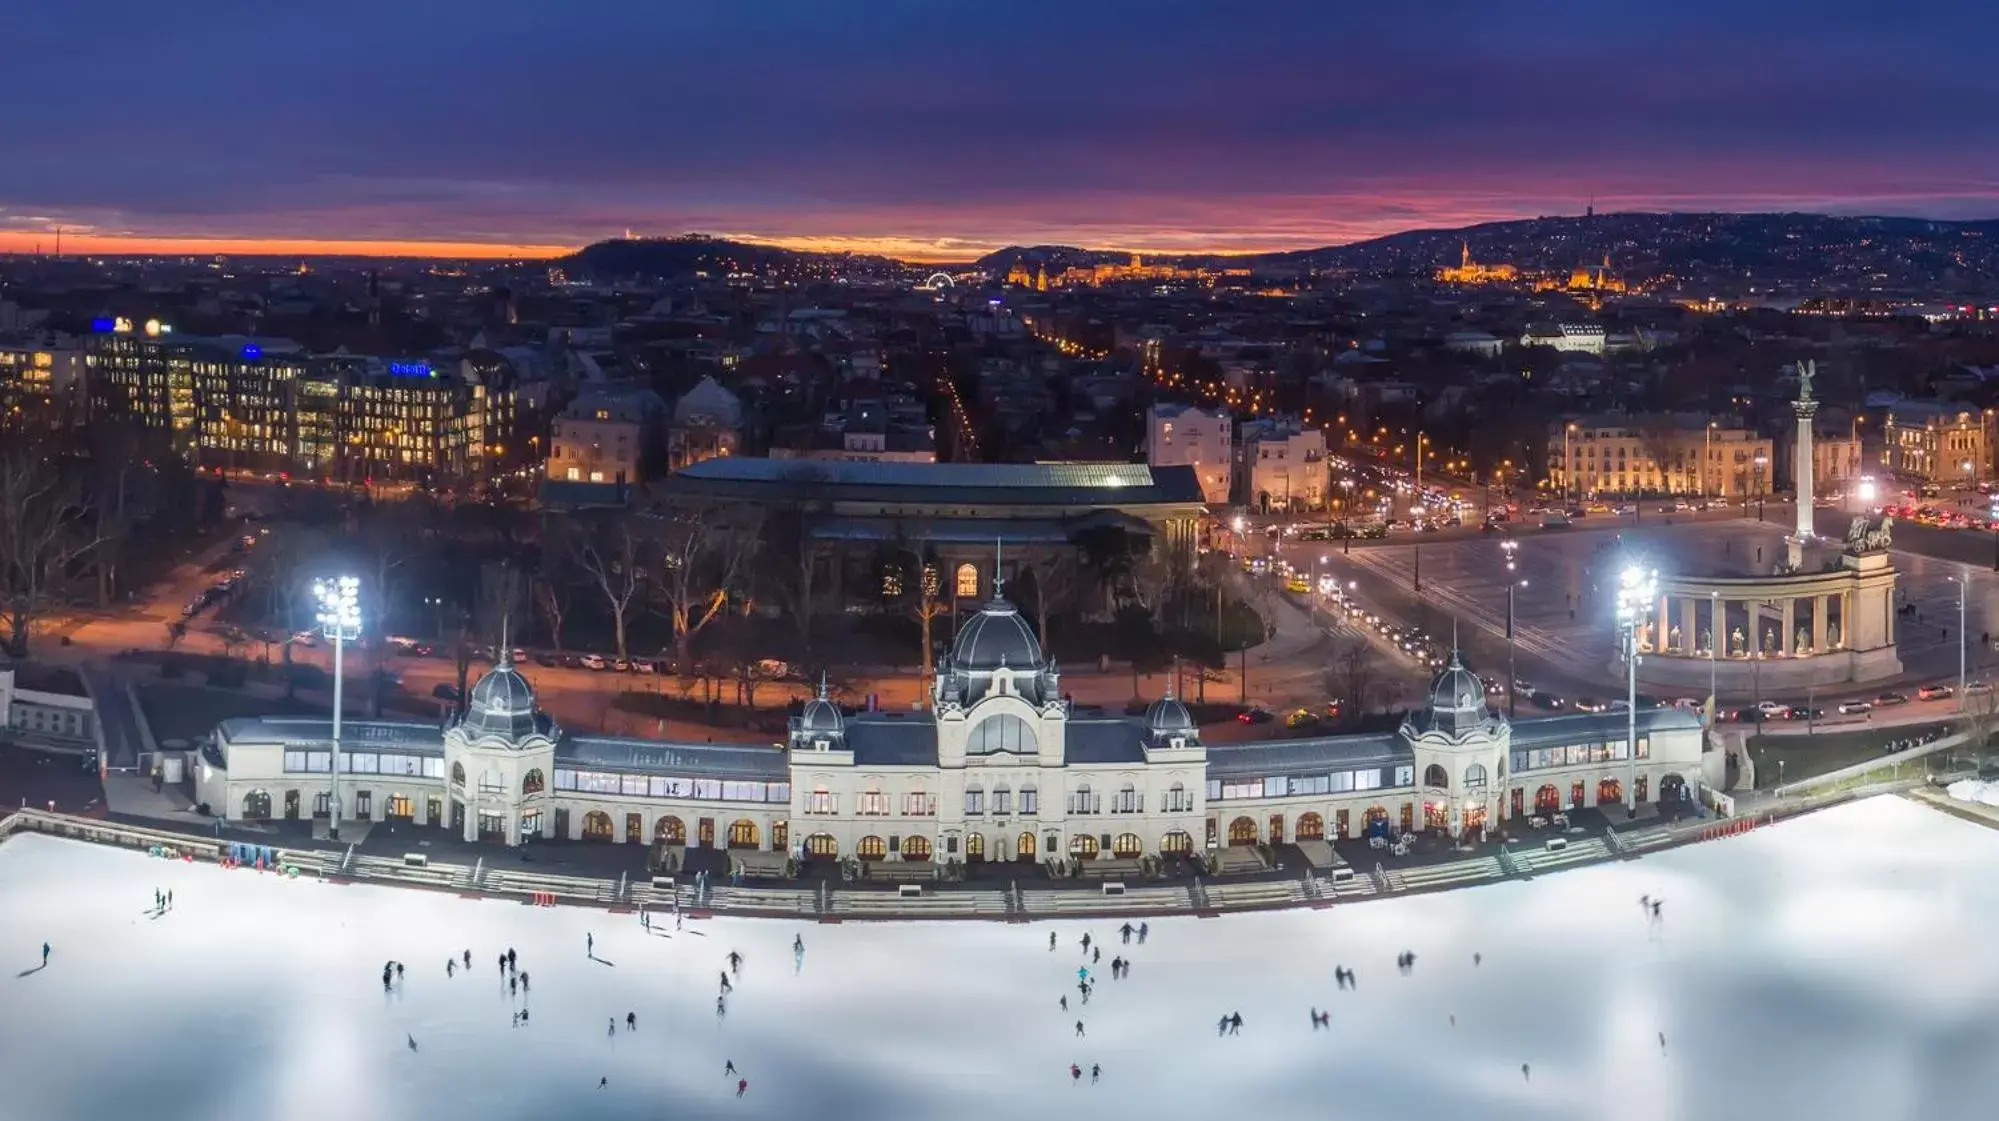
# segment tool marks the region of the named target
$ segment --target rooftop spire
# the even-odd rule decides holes
[[[1004,582],[1003,567],[1003,543],[1001,538],[996,536],[995,541],[995,563],[993,583],[994,591],[994,599],[1002,599]]]

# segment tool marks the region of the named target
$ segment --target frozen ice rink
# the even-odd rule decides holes
[[[709,920],[672,935],[644,933],[636,918],[228,871],[28,835],[0,847],[0,1116],[36,1121],[646,1118],[1305,1118],[1951,1118],[1999,1116],[1988,1082],[1999,1048],[1999,834],[1905,801],[1881,797],[1726,841],[1525,882],[1315,911],[1152,921],[1147,945],[1122,945],[1114,922],[811,925],[789,921]],[[1078,1002],[1079,938],[1087,929],[1104,949],[1091,1002]],[[494,959],[511,946],[532,978],[531,996],[509,996]],[[718,976],[732,948],[747,958],[724,1018],[715,1015]],[[385,958],[408,966],[391,994],[379,982]],[[722,1068],[731,1059],[751,1083],[740,1101]],[[1240,1011],[1241,1034],[1217,1038],[1217,1018]],[[151,918],[155,888],[174,891],[174,909]],[[473,967],[447,978],[444,962],[470,948]],[[1357,991],[1336,990],[1334,966],[1357,970]],[[1645,894],[1665,900],[1657,924],[1640,909]],[[1109,979],[1116,955],[1133,961],[1129,980]],[[1331,1010],[1330,1030],[1310,1027],[1310,1007]],[[802,932],[807,950],[796,972],[790,943]],[[1405,948],[1418,956],[1407,977],[1394,964]]]

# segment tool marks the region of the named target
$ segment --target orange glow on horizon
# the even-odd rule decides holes
[[[155,237],[139,235],[97,235],[64,230],[61,247],[65,256],[116,255],[143,256],[351,256],[450,259],[541,259],[565,256],[576,250],[571,246],[429,241],[272,238]],[[55,232],[51,231],[0,232],[0,253],[55,252]]]

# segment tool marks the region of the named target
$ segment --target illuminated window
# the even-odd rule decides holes
[[[976,598],[979,593],[979,579],[976,566],[967,563],[959,566],[956,572],[955,585],[955,595],[960,598]]]

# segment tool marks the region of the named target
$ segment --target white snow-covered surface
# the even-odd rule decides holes
[[[1949,784],[1946,788],[1947,795],[1955,800],[1978,803],[1989,806],[1999,806],[1999,782],[1973,779],[1964,779]]]
[[[229,871],[26,834],[0,845],[0,1118],[38,1121],[629,1118],[937,1119],[1258,1117],[1701,1119],[1994,1117],[1988,1074],[1999,1053],[1999,834],[1901,799],[1883,796],[1721,842],[1520,882],[1324,910],[1152,921],[1148,944],[1121,945],[1114,922],[813,924],[720,918],[649,936],[632,917]],[[1077,1003],[1078,937],[1089,930],[1105,950],[1092,1002]],[[510,998],[497,980],[495,957],[511,945],[533,980],[531,997]],[[747,957],[725,1020],[713,1013],[719,973],[731,948]],[[396,992],[384,995],[378,975],[390,957],[409,968]],[[1070,1062],[1103,1064],[1102,1082],[1071,1085]],[[173,911],[148,918],[155,887],[175,891]],[[722,1067],[732,1058],[751,1084],[740,1101]],[[474,968],[447,979],[443,963],[469,947]],[[1217,1039],[1216,1018],[1237,1010],[1242,1034]],[[1358,971],[1358,991],[1335,989],[1336,963]],[[1309,1007],[1331,1009],[1331,1030],[1311,1030]],[[1641,894],[1665,900],[1656,925],[1640,909]],[[1129,980],[1108,978],[1117,954],[1134,962]],[[802,932],[808,953],[795,973],[790,942]],[[1393,966],[1404,948],[1418,956],[1408,977]],[[533,1008],[530,1027],[509,1026],[521,1005]],[[608,964],[585,957],[586,931]]]

